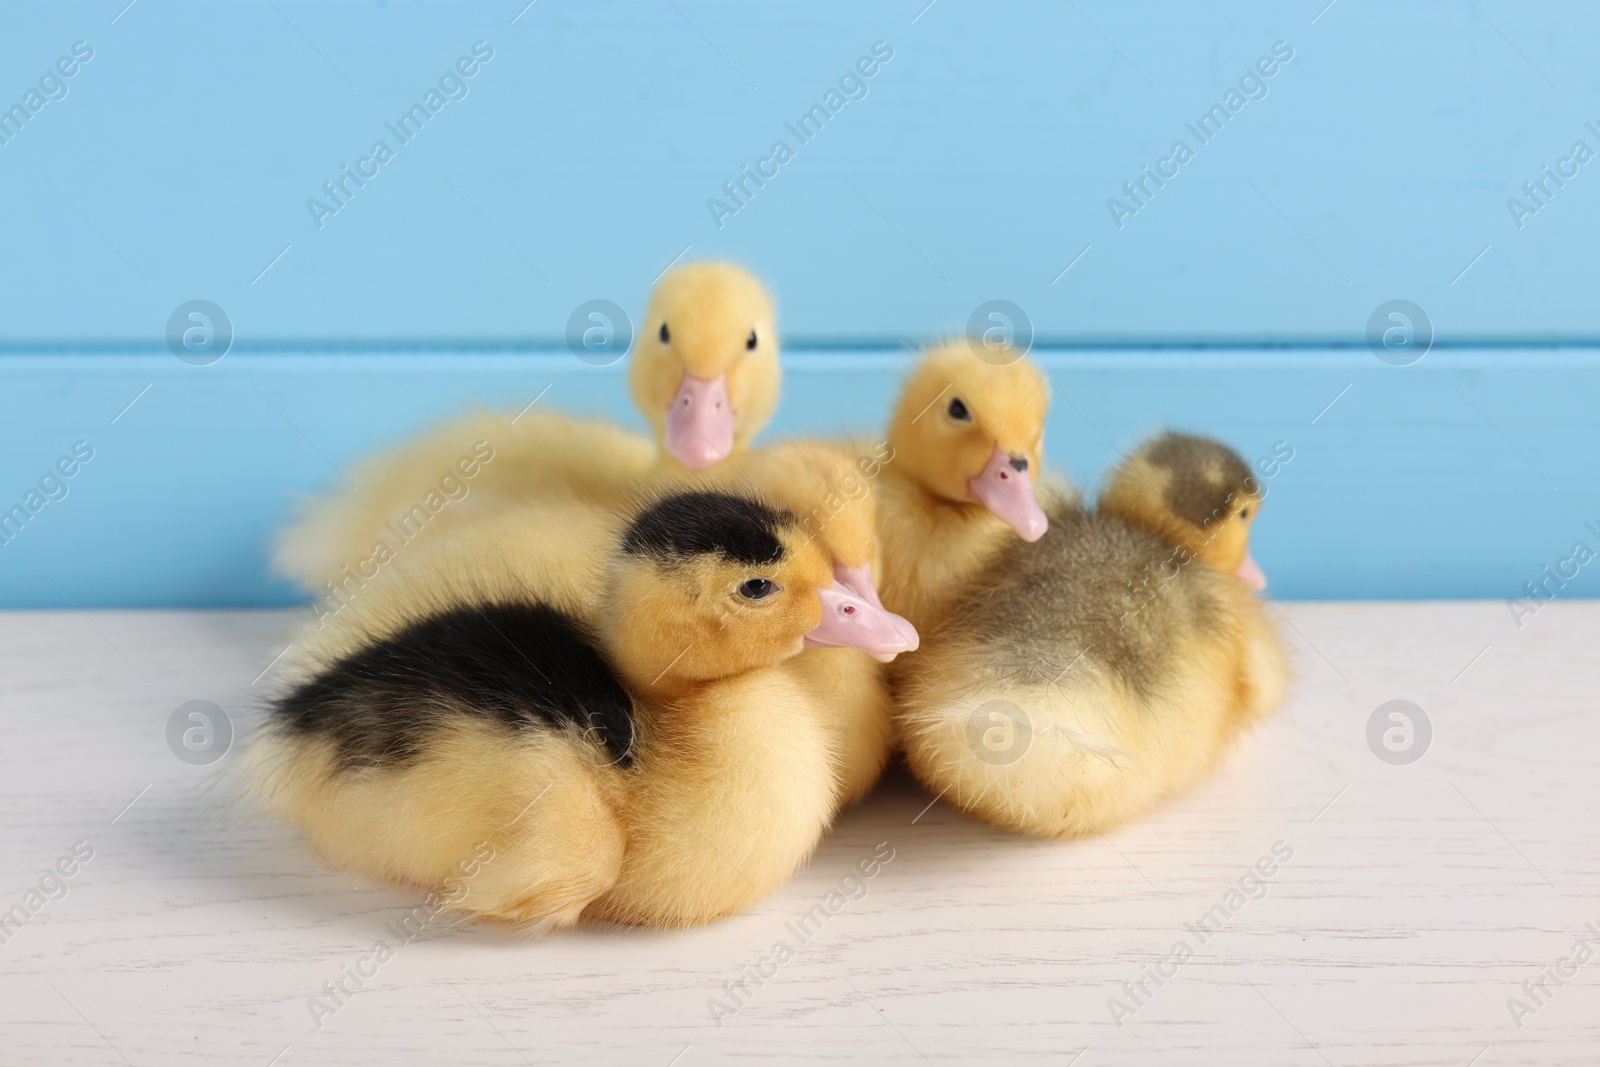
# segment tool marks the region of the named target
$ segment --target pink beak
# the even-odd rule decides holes
[[[1029,542],[1037,541],[1048,530],[1048,519],[1033,496],[1026,459],[1014,459],[997,445],[991,458],[983,471],[969,482],[969,492],[974,499],[985,506],[990,512],[1011,526],[1022,539]]]
[[[1263,590],[1267,587],[1268,581],[1265,573],[1248,552],[1236,572],[1237,576],[1258,591]]]
[[[869,603],[866,599],[838,584],[832,584],[818,591],[822,606],[822,619],[818,626],[803,639],[805,647],[844,647],[858,649],[886,661],[895,655],[914,646],[891,613]]]
[[[848,567],[836,562],[834,571],[837,584],[854,593],[885,614],[888,619],[899,631],[908,643],[904,651],[915,651],[920,646],[920,638],[915,628],[908,620],[885,609],[876,590],[869,566]],[[891,662],[896,653],[874,653],[875,657],[884,662]]]
[[[725,375],[709,381],[697,378],[685,372],[667,417],[663,443],[668,453],[690,470],[703,471],[729,456],[733,448],[734,426]]]

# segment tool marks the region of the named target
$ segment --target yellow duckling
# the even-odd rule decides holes
[[[1249,552],[1249,531],[1260,509],[1259,500],[1252,504],[1242,500],[1245,493],[1261,496],[1248,467],[1236,453],[1216,441],[1192,435],[1170,432],[1159,435],[1115,469],[1097,504],[1100,512],[1146,529],[1221,570],[1233,572],[1255,590],[1265,590],[1268,578]],[[1237,513],[1238,522],[1227,521],[1230,510]]]
[[[492,507],[553,494],[617,505],[650,475],[701,471],[744,449],[770,418],[777,401],[780,379],[773,303],[760,281],[744,269],[725,262],[696,262],[669,271],[653,291],[628,372],[634,400],[656,430],[660,451],[646,438],[602,421],[531,410],[512,421],[500,413],[479,413],[446,424],[394,450],[362,462],[354,471],[355,490],[343,488],[310,503],[280,536],[273,558],[275,570],[309,590],[318,590],[370,556],[378,543],[393,551],[418,533],[453,526]]]
[[[272,719],[248,761],[264,794],[332,861],[355,872],[446,892],[444,904],[469,914],[553,929],[595,919],[672,928],[700,924],[740,911],[769,894],[810,854],[835,809],[837,785],[828,714],[793,664],[806,643],[886,652],[905,643],[888,615],[834,581],[832,560],[792,516],[751,497],[696,489],[671,493],[635,510],[620,524],[594,517],[580,535],[593,535],[604,578],[590,604],[572,604],[539,588],[562,574],[528,565],[538,550],[502,542],[503,550],[443,542],[400,562],[401,574],[304,637],[297,681],[274,701]],[[554,521],[532,539],[571,536]]]
[[[629,370],[629,384],[636,405],[656,430],[667,459],[691,471],[704,471],[748,446],[750,439],[769,421],[778,401],[780,378],[773,303],[759,280],[740,267],[720,262],[690,263],[669,273],[655,288]]]
[[[909,764],[922,783],[958,807],[1001,826],[1059,838],[1097,832],[1142,814],[1201,779],[1240,732],[1275,709],[1284,697],[1288,676],[1281,642],[1252,587],[1265,582],[1248,553],[1249,530],[1260,511],[1262,491],[1245,463],[1227,446],[1198,437],[1167,433],[1142,449],[1111,478],[1097,514],[1069,504],[1051,507],[1049,533],[1034,546],[1010,545],[953,606],[940,626],[924,633],[923,654],[898,672],[902,738]]]
[[[879,468],[873,459],[858,460],[842,448],[816,441],[787,441],[760,448],[719,466],[705,478],[741,491],[753,491],[796,514],[807,537],[816,541],[833,560],[835,581],[883,611],[875,576],[881,569],[877,530],[879,509],[873,482]],[[879,779],[894,746],[893,705],[885,674],[874,660],[889,662],[896,653],[873,655],[854,649],[817,649],[795,660],[795,670],[807,673],[814,691],[825,696],[824,703],[833,716],[841,766],[841,807],[865,795]],[[917,630],[901,616],[886,614],[906,638],[902,652],[918,648]]]
[[[1042,460],[1044,422],[1049,400],[1048,386],[1038,370],[1021,357],[1003,365],[979,359],[964,340],[932,348],[913,371],[894,410],[888,435],[889,455],[882,463],[879,530],[884,560],[883,603],[924,632],[939,622],[945,604],[1000,551],[1020,539],[1033,542],[1045,534],[1049,521],[1033,495]]]

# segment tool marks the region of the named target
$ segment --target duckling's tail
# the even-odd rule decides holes
[[[593,766],[583,758],[583,747],[556,731],[531,731],[515,737],[478,720],[430,736],[424,756],[400,767],[341,767],[331,745],[269,728],[252,741],[239,767],[240,781],[255,795],[257,812],[303,838],[322,859],[349,874],[423,888],[429,894],[403,926],[439,930],[467,916],[516,924],[534,934],[577,924],[586,905],[617,880],[623,852],[623,833]]]
[[[901,684],[901,730],[909,765],[925,786],[971,814],[1007,828],[1063,838],[1099,832],[1128,817],[1139,806],[1145,777],[1126,728],[1137,712],[1132,699],[1108,676],[1083,663],[1065,678],[995,679],[993,664],[962,663],[960,655],[941,657],[942,671],[910,667]],[[952,678],[988,678],[962,687]]]

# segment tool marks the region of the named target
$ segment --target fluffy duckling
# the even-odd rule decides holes
[[[763,447],[720,466],[707,476],[710,480],[746,491],[755,491],[797,515],[808,538],[816,541],[832,558],[837,583],[883,611],[874,574],[882,572],[877,534],[878,506],[872,480],[878,469],[872,460],[859,460],[840,447],[814,441],[789,441]],[[890,662],[894,653],[871,654],[851,649],[816,649],[795,660],[795,669],[807,674],[814,691],[825,696],[823,703],[832,713],[841,769],[841,807],[864,796],[878,780],[894,748],[893,704],[885,674],[874,661]],[[915,628],[899,615],[886,615],[905,636],[905,651],[917,649],[919,639]]]
[[[1216,441],[1192,435],[1170,432],[1159,435],[1117,468],[1099,498],[1099,512],[1145,528],[1210,565],[1235,574],[1257,591],[1267,587],[1266,576],[1249,552],[1249,531],[1261,504],[1243,499],[1247,494],[1261,496],[1258,485],[1241,457]]]
[[[397,523],[406,529],[448,527],[497,505],[553,494],[616,505],[652,474],[703,471],[742,449],[768,423],[777,401],[780,378],[773,303],[759,280],[737,265],[696,261],[670,271],[654,288],[628,371],[635,402],[655,429],[660,450],[647,438],[601,421],[530,410],[511,420],[499,413],[482,412],[445,424],[397,449],[362,462],[354,471],[356,490],[340,489],[309,503],[281,534],[273,555],[275,571],[313,591],[372,553],[375,544],[393,542],[389,529]]]
[[[675,928],[703,923],[743,910],[778,887],[811,852],[835,808],[836,783],[828,716],[793,665],[806,643],[887,652],[905,641],[887,615],[834,581],[832,560],[791,515],[749,496],[700,490],[669,494],[631,513],[594,552],[604,575],[593,604],[571,604],[538,588],[560,573],[524,567],[529,551],[509,544],[499,553],[440,544],[401,563],[409,580],[385,583],[307,636],[297,681],[279,697],[250,761],[263,793],[333,862],[368,876],[449,891],[448,905],[471,914],[553,930],[591,919]]]
[[[871,480],[845,450],[814,442],[780,442],[698,475],[683,472],[658,479],[660,486],[683,488],[702,483],[762,497],[798,516],[803,530],[833,561],[836,582],[884,612],[873,574],[879,567],[875,496]],[[521,573],[539,575],[538,589],[558,591],[565,602],[592,608],[603,584],[603,555],[614,510],[553,488],[533,504],[504,503],[475,513],[471,522],[458,522],[443,535],[453,556],[462,557],[477,553],[510,558]],[[868,792],[880,777],[894,746],[893,710],[887,679],[876,661],[892,661],[897,649],[872,654],[852,649],[825,648],[813,639],[794,669],[805,674],[833,724],[840,775],[841,808]],[[388,569],[364,581],[351,571],[340,575],[316,609],[321,615],[383,583],[420,580]],[[888,614],[905,639],[904,649],[916,649],[919,636],[907,620]]]
[[[1283,698],[1288,676],[1281,642],[1252,586],[1260,570],[1249,562],[1248,539],[1264,493],[1242,460],[1223,444],[1194,437],[1167,434],[1140,451],[1111,478],[1099,513],[1068,505],[1051,508],[1049,532],[1034,546],[1008,546],[932,632],[924,631],[924,652],[898,674],[902,736],[910,766],[922,782],[960,808],[998,825],[1059,838],[1096,832],[1139,815],[1200,780],[1239,733],[1275,709]]]
[[[629,383],[635,403],[656,430],[666,456],[690,471],[704,471],[747,446],[751,438],[769,421],[778,400],[780,381],[773,303],[762,284],[745,269],[723,262],[698,262],[679,267],[662,279],[653,293],[629,370]]]
[[[884,560],[883,602],[924,633],[939,621],[945,604],[998,553],[1017,540],[1035,541],[1044,535],[1049,523],[1033,492],[1042,462],[1044,422],[1049,400],[1048,386],[1039,371],[1021,356],[1003,366],[977,358],[964,340],[932,348],[914,369],[893,413],[888,437],[889,455],[881,464],[880,536]]]

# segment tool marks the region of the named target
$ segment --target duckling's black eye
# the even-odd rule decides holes
[[[1242,520],[1248,519],[1250,515],[1250,508],[1246,507],[1240,511],[1239,518]]]
[[[745,581],[738,588],[740,595],[749,600],[761,600],[776,592],[778,587],[775,582],[764,578],[754,578]]]
[[[963,401],[958,397],[951,400],[948,409],[948,413],[951,418],[965,421],[971,418],[970,413]]]
[[[670,343],[670,334],[667,323],[663,321],[659,330],[659,339],[662,344]]]
[[[758,342],[756,330],[752,329],[746,341],[745,345],[746,351],[752,351],[756,349]]]

